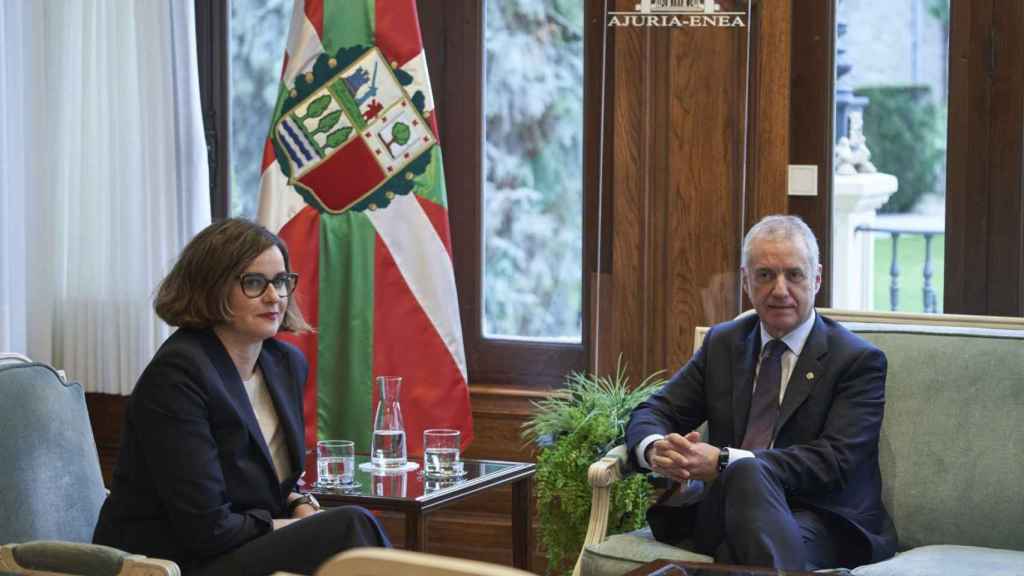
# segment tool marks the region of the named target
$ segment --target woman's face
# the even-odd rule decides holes
[[[259,275],[270,281],[287,272],[283,256],[277,247],[271,247],[262,253],[245,268],[240,278],[232,279],[227,302],[232,313],[224,328],[240,341],[256,343],[276,335],[283,320],[289,297],[279,294],[273,283],[268,283],[262,293],[256,297],[251,297],[243,291],[242,282],[247,282],[251,294],[253,284],[259,285]]]

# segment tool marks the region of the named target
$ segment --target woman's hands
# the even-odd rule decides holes
[[[308,504],[301,504],[295,508],[292,514],[292,519],[299,519],[316,514],[319,510]]]
[[[299,519],[295,518],[289,518],[285,519],[272,519],[272,529],[275,531],[285,527],[292,523],[296,522]]]
[[[312,502],[303,503],[296,506],[292,509],[291,518],[294,519],[298,519],[313,515],[319,512],[319,507],[315,505],[316,501],[312,499]],[[289,504],[289,508],[292,508],[292,503],[305,497],[301,494],[293,492],[289,494],[287,501]],[[310,495],[308,498],[312,498]]]
[[[297,504],[292,510],[290,518],[281,518],[272,520],[273,530],[278,530],[287,526],[305,517],[313,515],[319,512],[319,508],[310,503]],[[292,503],[297,500],[305,497],[301,494],[293,492],[288,495],[287,500],[290,509]]]

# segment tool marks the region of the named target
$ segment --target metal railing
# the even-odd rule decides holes
[[[922,294],[924,313],[937,313],[937,295],[932,280],[934,269],[932,261],[932,241],[934,237],[943,235],[945,231],[941,225],[937,226],[931,222],[912,223],[905,222],[897,224],[887,224],[875,223],[871,225],[864,225],[856,227],[855,232],[876,233],[882,233],[889,234],[892,239],[890,273],[890,311],[897,311],[899,304],[899,279],[901,272],[898,258],[899,242],[900,236],[923,236],[925,241],[925,258],[922,270],[923,282]]]

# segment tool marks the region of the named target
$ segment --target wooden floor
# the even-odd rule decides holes
[[[505,486],[470,497],[447,508],[430,513],[427,517],[426,536],[428,552],[442,555],[491,562],[512,567],[511,487]],[[505,388],[473,387],[471,391],[474,413],[474,441],[464,457],[522,461],[534,461],[533,447],[525,446],[519,435],[520,428],[530,413],[530,395],[519,395]],[[109,483],[118,455],[126,397],[88,393],[86,397],[105,482]],[[401,547],[405,539],[403,518],[398,513],[375,511],[395,545]],[[534,527],[530,571],[543,574],[547,561],[535,544],[537,531]]]

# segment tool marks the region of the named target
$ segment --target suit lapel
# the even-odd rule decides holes
[[[778,432],[796,410],[806,399],[818,379],[822,377],[824,371],[820,360],[828,353],[826,333],[827,329],[820,315],[816,315],[813,328],[795,365],[788,382],[773,436],[777,438]]]
[[[237,369],[223,345],[211,330],[204,333],[203,345],[220,376],[227,394],[249,433],[253,437],[260,449],[266,465],[272,473],[276,476],[269,451],[260,428],[251,403],[246,392]]]
[[[289,408],[294,404],[288,396],[288,388],[289,380],[288,375],[275,356],[268,352],[266,344],[257,361],[264,375],[264,379],[276,410],[279,422],[285,434],[285,439],[289,448],[291,468],[291,473],[302,470],[302,455],[303,457],[301,426],[295,410]]]
[[[733,426],[734,430],[733,445],[738,446],[744,436],[752,397],[753,379],[761,346],[759,322],[755,320],[751,330],[734,342],[733,358],[740,358],[733,371]]]

